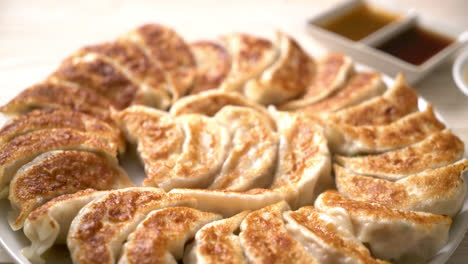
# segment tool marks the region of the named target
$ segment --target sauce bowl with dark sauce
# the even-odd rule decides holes
[[[468,32],[464,34],[462,30],[453,27],[426,15],[402,6],[394,5],[390,2],[373,0],[349,0],[334,8],[312,18],[308,22],[308,31],[315,39],[324,44],[331,51],[336,51],[346,53],[358,61],[390,75],[395,75],[399,72],[404,72],[409,82],[413,84],[422,78],[445,60],[468,41]]]

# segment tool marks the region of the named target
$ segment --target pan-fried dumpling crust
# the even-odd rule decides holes
[[[171,117],[165,112],[152,108],[139,105],[135,105],[127,108],[121,111],[116,111],[112,112],[112,117],[120,128],[124,132],[127,139],[130,143],[136,144],[140,138],[147,138],[153,140],[157,140],[158,138],[165,137],[170,141],[170,136],[174,136],[175,132],[171,131],[170,133],[163,130],[168,130],[175,125]],[[179,137],[182,137],[182,133],[180,133]]]
[[[219,87],[226,77],[230,68],[230,58],[226,49],[222,46],[213,41],[198,41],[190,44],[191,50],[195,58],[197,66],[197,72],[194,84],[189,94],[196,94],[208,90],[219,88]]]
[[[373,176],[380,178],[391,180],[397,180],[405,177],[408,175],[420,172],[427,168],[435,168],[447,165],[456,161],[461,157],[464,151],[464,145],[462,141],[448,130],[437,132],[423,140],[417,143],[404,148],[376,155],[349,157],[335,155],[334,158],[339,164],[356,173]]]
[[[104,196],[91,202],[82,209],[72,223],[67,238],[67,245],[70,251],[73,263],[115,263],[121,251],[124,242],[128,236],[146,216],[149,213],[154,210],[174,206],[194,206],[195,202],[192,198],[181,195],[169,195],[159,188],[139,187],[124,189],[116,190],[110,192]]]
[[[384,125],[389,124],[397,120],[410,113],[418,110],[418,94],[407,84],[403,74],[399,74],[396,79],[392,87],[389,89],[382,95],[364,102],[358,105],[347,108],[334,113],[330,113],[325,116],[325,119],[338,123],[346,124],[354,126],[371,125]]]
[[[208,224],[198,231],[195,237],[195,241],[184,257],[183,262],[189,264],[199,263],[208,264],[226,263],[235,264],[247,264],[240,242],[239,237],[233,233],[239,228],[239,227],[244,218],[248,215],[249,211],[244,211],[232,217],[212,222],[213,223]]]
[[[315,202],[315,208],[319,211],[344,219],[348,218],[351,222],[354,228],[354,234],[361,241],[368,244],[371,251],[375,257],[397,263],[423,263],[435,253],[442,248],[448,239],[448,234],[452,221],[451,217],[420,212],[396,210],[380,204],[357,201],[350,200],[341,195],[337,191],[331,190],[323,193],[319,196]]]
[[[352,228],[349,223],[343,223],[340,220],[326,214],[318,212],[311,206],[305,206],[296,211],[285,212],[283,215],[287,223],[286,228],[297,240],[303,244],[306,248],[320,263],[327,264],[335,264],[360,263],[373,264],[382,263],[390,264],[388,262],[374,259],[367,248],[354,237],[352,233],[347,227]]]
[[[387,89],[379,73],[371,72],[361,72],[363,73],[358,73],[352,77],[343,89],[336,92],[329,97],[300,109],[302,111],[310,113],[327,112],[333,112],[352,106],[359,104],[364,101],[376,96],[380,95]]]
[[[348,57],[342,54],[336,53],[332,53],[326,55],[318,60],[317,65],[317,71],[313,77],[313,79],[300,99],[293,100],[281,106],[281,110],[291,110],[298,109],[319,101],[327,97],[333,93],[343,88],[350,78],[354,73],[354,66],[352,60]]]
[[[251,213],[245,218],[241,225],[241,231],[239,235],[242,247],[247,258],[250,263],[318,263],[307,251],[301,244],[292,237],[286,229],[283,220],[282,213],[290,208],[286,202],[282,201]]]
[[[276,120],[280,137],[278,160],[276,171],[271,188],[276,191],[284,192],[290,205],[295,208],[301,206],[312,203],[319,192],[332,186],[331,169],[331,160],[329,151],[327,145],[327,141],[319,127],[315,123],[313,118],[306,114],[279,112],[272,112]]]
[[[8,103],[0,108],[0,111],[7,114],[23,114],[37,108],[62,108],[82,112],[99,118],[106,121],[112,120],[110,118],[109,109],[111,105],[108,99],[100,95],[94,91],[86,88],[80,88],[63,84],[59,84],[48,82],[42,82],[26,89],[19,94]]]
[[[229,146],[230,137],[228,129],[218,124],[214,119],[201,115],[183,115],[173,119],[169,114],[142,106],[134,106],[114,114],[115,121],[122,126],[131,142],[138,142],[137,150],[144,164],[147,177],[142,184],[146,186],[156,186],[168,190],[176,187],[205,188],[211,183],[215,175],[219,170],[224,160]]]
[[[128,78],[138,85],[138,91],[132,103],[138,103],[165,109],[171,104],[171,95],[165,78],[165,74],[160,67],[151,60],[148,57],[138,46],[131,42],[121,39],[115,41],[94,45],[86,46],[76,53],[82,55],[91,54],[95,54],[101,57],[106,61],[117,68]]]
[[[226,92],[218,90],[214,90],[210,91],[205,91],[195,95],[186,96],[177,101],[170,109],[170,113],[175,116],[186,114],[201,114],[209,116],[213,116],[224,107],[229,105],[234,106],[239,106],[252,108],[268,117],[270,116],[267,110],[262,106],[246,98],[238,93],[230,92]],[[273,120],[269,121],[274,129],[275,126]]]
[[[0,186],[1,192],[0,197],[5,197],[8,193],[8,185],[16,172],[20,167],[32,160],[37,156],[45,152],[56,150],[81,150],[95,152],[104,156],[112,162],[117,163],[116,157],[117,153],[116,148],[112,148],[105,140],[92,134],[64,128],[65,129],[46,129],[35,131],[15,137],[10,141],[0,146]]]
[[[167,113],[147,107],[141,106],[132,106],[122,111],[113,113],[113,118],[125,133],[128,140],[133,143],[138,145],[137,150],[145,168],[145,171],[148,176],[157,175],[161,177],[169,175],[175,166],[178,158],[181,153],[184,140],[184,132]]]
[[[271,175],[275,167],[277,150],[277,138],[276,134],[271,128],[268,123],[270,119],[250,108],[245,107],[227,106],[216,114],[215,118],[218,123],[228,127],[231,135],[231,141],[228,154],[219,173],[212,184],[207,188],[237,191],[244,191],[254,188],[264,188],[271,183]]]
[[[278,51],[274,44],[270,40],[263,38],[246,34],[238,33],[234,33],[222,37],[222,41],[229,53],[231,58],[231,68],[226,78],[219,88],[225,91],[240,91],[246,81],[259,75],[278,58]]]
[[[395,182],[358,175],[348,171],[340,166],[334,165],[335,178],[338,191],[345,196],[354,200],[379,203],[396,209],[427,212],[442,215],[455,216],[461,207],[466,193],[466,187],[462,175],[463,171],[468,170],[468,159],[463,160],[437,169],[428,169]]]
[[[340,124],[328,123],[325,128],[325,134],[329,142],[330,150],[335,153],[347,155],[354,155],[360,153],[378,153],[404,147],[417,142],[436,132],[445,128],[445,125],[438,120],[434,113],[432,105],[428,105],[425,111],[410,114],[390,124],[381,126],[352,126],[344,124]]]
[[[123,250],[123,253],[118,263],[123,264],[156,263],[177,263],[177,260],[181,260],[183,256],[185,243],[194,237],[197,231],[205,225],[211,222],[222,218],[220,215],[199,211],[195,209],[184,207],[173,207],[152,211],[138,226],[135,231],[128,238]]]
[[[312,80],[315,72],[315,64],[312,58],[308,56],[294,39],[282,32],[277,32],[279,54],[279,58],[258,77],[247,82],[244,89],[244,93],[246,97],[258,103],[266,105],[271,104],[277,104],[282,103],[303,93]]]
[[[119,129],[111,125],[93,117],[76,111],[72,111],[64,109],[38,109],[12,119],[3,126],[0,131],[0,146],[15,137],[26,133],[43,129],[54,128],[68,128],[84,132],[89,132],[98,135],[107,140],[108,143],[113,147],[118,147],[122,154],[125,150],[125,142]]]
[[[174,30],[159,24],[147,24],[139,27],[122,38],[136,44],[146,53],[153,62],[160,66],[163,71],[165,71],[167,80],[169,82],[173,100],[176,100],[186,94],[192,85],[196,75],[196,64],[195,59],[188,45]]]
[[[168,193],[181,194],[192,197],[198,201],[198,205],[197,209],[204,211],[213,212],[221,214],[225,217],[229,217],[246,210],[257,210],[273,203],[281,201],[285,199],[285,195],[284,193],[272,190],[259,188],[253,189],[243,192],[220,190],[192,189],[175,188]]]
[[[163,175],[156,173],[149,174],[143,183],[146,186],[157,186],[167,190],[172,189],[176,187],[205,188],[213,181],[214,177],[219,171],[226,157],[230,139],[228,129],[216,123],[214,119],[199,115],[192,115],[184,115],[176,118],[176,122],[182,127],[185,138],[182,148],[181,153],[177,159],[176,163],[169,175]]]
[[[79,88],[88,88],[109,99],[110,103],[117,109],[122,109],[129,106],[134,99],[138,90],[138,86],[134,83],[120,70],[101,56],[95,53],[82,54],[76,53],[63,61],[57,70],[49,76],[48,81],[71,86],[75,86]]]
[[[22,228],[24,220],[26,219],[30,212],[49,200],[60,195],[70,193],[89,188],[101,190],[128,187],[133,186],[125,171],[116,165],[111,163],[107,160],[91,152],[73,151],[51,151],[40,155],[17,171],[10,185],[9,199],[14,211],[9,213],[10,226],[15,230]]]
[[[22,251],[23,255],[27,257],[32,263],[44,263],[40,256],[56,243],[65,244],[70,224],[81,208],[93,200],[105,195],[107,191],[98,191],[91,189],[86,190],[80,191],[73,194],[68,194],[57,197],[53,199],[36,209],[29,215],[24,224],[24,233],[31,242],[31,246],[25,247]]]

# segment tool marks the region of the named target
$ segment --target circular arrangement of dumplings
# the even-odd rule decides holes
[[[332,263],[421,263],[427,261],[446,244],[452,220],[463,204],[466,189],[462,174],[468,167],[468,160],[463,159],[464,143],[438,120],[431,105],[419,111],[417,93],[405,83],[404,75],[398,75],[391,87],[387,87],[379,73],[356,71],[352,59],[342,54],[328,54],[316,59],[308,55],[292,37],[278,31],[276,41],[241,33],[228,34],[218,39],[187,43],[173,30],[161,25],[149,24],[140,27],[111,42],[84,47],[65,59],[58,69],[42,82],[26,89],[0,109],[12,118],[0,129],[0,196],[9,199],[12,208],[8,219],[13,230],[23,230],[31,245],[23,249],[23,253],[32,263],[43,263],[54,244],[66,244],[73,263]],[[147,175],[140,187],[135,185],[119,163],[135,149]]]

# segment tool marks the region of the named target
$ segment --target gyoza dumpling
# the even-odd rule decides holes
[[[0,111],[7,114],[23,114],[37,108],[62,108],[82,112],[99,118],[106,121],[111,121],[109,110],[111,105],[108,99],[100,95],[93,90],[60,84],[56,84],[48,82],[44,82],[32,86],[26,89],[19,94],[8,103],[0,108]]]
[[[425,111],[410,114],[390,124],[381,126],[352,126],[344,124],[329,123],[325,125],[325,134],[329,143],[330,150],[335,153],[347,155],[353,155],[361,153],[378,153],[404,147],[417,142],[436,132],[445,128],[445,125],[438,120],[435,115],[432,106],[428,105]]]
[[[409,176],[395,182],[355,174],[335,164],[334,168],[336,185],[339,192],[349,198],[356,200],[378,203],[397,209],[416,211],[422,211],[436,214],[454,216],[458,212],[462,205],[466,194],[466,186],[462,176],[463,171],[468,170],[468,160],[464,159],[460,161],[441,168],[424,170],[423,172]]]
[[[302,263],[306,264],[319,263],[304,247],[289,234],[285,227],[282,216],[284,211],[289,210],[289,206],[286,202],[282,201],[251,213],[245,218],[241,225],[241,231],[239,235],[241,244],[249,263]]]
[[[158,108],[165,109],[171,104],[171,94],[163,70],[153,61],[135,44],[126,40],[121,39],[116,41],[87,46],[83,48],[76,53],[82,56],[89,54],[95,54],[116,67],[129,79],[138,86],[138,90],[132,103],[144,104]]]
[[[184,134],[182,128],[177,125],[169,114],[152,108],[141,106],[132,106],[120,112],[113,113],[113,117],[125,133],[128,140],[132,143],[137,144],[137,151],[143,164],[148,177],[155,175],[161,177],[165,176],[169,178],[173,170],[182,151],[182,147],[184,142]]]
[[[268,112],[266,111],[264,107],[246,98],[238,93],[230,92],[226,92],[218,90],[213,90],[211,91],[205,91],[197,94],[184,97],[179,100],[171,107],[170,112],[172,115],[176,116],[184,114],[190,114],[195,113],[209,116],[213,116],[224,107],[229,105],[236,106],[249,107],[254,109],[259,112],[263,113],[267,116],[269,116]]]
[[[273,190],[257,188],[258,189],[253,189],[243,192],[219,190],[193,189],[181,189],[177,188],[170,191],[169,193],[180,194],[186,195],[192,197],[198,201],[197,209],[204,211],[213,212],[221,214],[225,217],[229,217],[246,210],[257,210],[273,203],[281,201],[285,199],[285,194],[281,192],[277,192]]]
[[[317,71],[313,77],[313,79],[300,98],[286,103],[281,106],[281,110],[291,110],[298,109],[319,101],[327,97],[333,93],[343,88],[353,74],[354,72],[354,66],[352,60],[348,57],[342,54],[334,53],[330,53],[321,58],[317,62]]]
[[[24,224],[24,233],[31,242],[30,246],[26,247],[22,250],[22,254],[26,257],[33,263],[45,263],[41,255],[55,244],[65,244],[70,224],[81,208],[93,200],[105,195],[107,191],[97,191],[90,189],[79,191],[73,194],[66,194],[53,199],[36,209],[29,215]]]
[[[64,109],[38,109],[17,117],[7,122],[0,130],[0,146],[15,137],[26,133],[43,129],[56,128],[68,128],[84,132],[89,132],[100,136],[106,140],[113,148],[118,147],[121,154],[125,151],[125,141],[119,129],[107,123],[88,115],[76,111],[72,111]]]
[[[245,107],[230,106],[226,106],[218,112],[214,118],[220,124],[228,128],[231,135],[231,141],[227,156],[221,168],[214,181],[208,188],[235,191],[245,191],[254,188],[265,188],[271,181],[271,176],[275,168],[277,152],[277,137],[275,131],[270,127],[269,123],[270,119],[262,114],[253,109]]]
[[[448,240],[448,234],[452,221],[451,217],[420,212],[416,212],[396,210],[379,204],[351,200],[346,198],[335,191],[326,191],[319,196],[315,203],[315,208],[319,211],[337,217],[344,219],[349,219],[353,225],[354,235],[363,243],[367,244],[375,257],[389,261],[393,263],[423,263],[442,248]]]
[[[130,188],[111,191],[102,197],[93,201],[82,208],[71,224],[67,239],[67,245],[69,249],[73,263],[98,263],[102,264],[109,263],[116,263],[120,254],[124,242],[127,238],[129,234],[133,232],[139,223],[145,218],[147,214],[154,210],[174,206],[188,206],[192,207],[196,205],[196,201],[192,198],[183,195],[167,194],[162,190],[157,188],[143,187]]]
[[[373,176],[380,178],[391,180],[398,180],[412,174],[420,172],[427,168],[437,168],[454,162],[460,158],[464,151],[464,145],[462,141],[448,130],[443,130],[434,134],[419,142],[404,148],[376,155],[349,157],[335,155],[334,158],[339,164],[356,173]]]
[[[400,73],[397,77],[392,87],[391,87],[382,95],[364,102],[358,105],[347,108],[334,113],[329,113],[325,115],[324,119],[337,123],[346,124],[354,126],[371,125],[385,125],[393,122],[412,112],[418,110],[418,95],[406,82],[404,75]]]
[[[154,264],[161,263],[177,263],[177,261],[182,259],[186,242],[194,237],[197,231],[205,225],[211,222],[223,218],[219,215],[200,211],[195,209],[184,207],[171,207],[151,212],[137,227],[135,231],[129,236],[124,246],[123,252],[118,264],[131,264],[150,263]]]
[[[226,49],[222,46],[212,41],[198,41],[189,45],[196,61],[196,72],[197,72],[194,84],[189,94],[196,94],[208,90],[219,88],[219,87],[226,77],[229,71],[231,63],[229,55]]]
[[[42,153],[54,150],[79,150],[95,152],[100,154],[111,161],[117,164],[117,149],[112,147],[103,139],[93,134],[70,129],[63,128],[61,129],[46,129],[35,131],[25,134],[16,137],[1,146],[0,147],[0,197],[6,197],[8,194],[8,185],[18,169],[25,164],[29,162]]]
[[[238,236],[234,233],[239,227],[244,218],[248,215],[249,211],[244,211],[230,218],[216,221],[206,225],[197,232],[194,243],[186,251],[183,262],[187,264],[192,264],[196,263],[201,264],[216,264],[220,263],[243,264],[247,264]]]
[[[116,114],[115,118],[121,125],[127,133],[131,141],[138,141],[137,150],[145,166],[147,177],[142,184],[146,186],[157,186],[167,190],[177,187],[205,188],[210,184],[224,161],[229,144],[230,138],[228,129],[218,124],[214,119],[201,115],[183,115],[173,119],[169,114],[142,106],[134,106]]]
[[[278,163],[272,184],[270,188],[276,191],[284,193],[289,204],[294,208],[312,203],[317,195],[323,190],[332,187],[333,181],[331,177],[331,160],[329,151],[327,145],[327,141],[322,132],[321,128],[316,125],[312,117],[305,114],[281,112],[272,112],[277,123],[280,140],[278,158]]]
[[[353,263],[358,264],[390,264],[388,262],[374,259],[368,249],[354,236],[351,223],[345,219],[341,219],[333,217],[324,213],[317,212],[312,206],[305,206],[296,211],[289,211],[284,213],[283,216],[286,222],[286,228],[292,235],[296,239],[307,249],[309,253],[315,257],[319,263],[326,264],[349,264]]]
[[[134,43],[144,51],[155,64],[159,65],[164,72],[169,83],[169,89],[174,101],[186,94],[189,90],[195,78],[196,72],[196,63],[188,45],[174,30],[159,24],[146,24],[141,26],[121,38]]]
[[[121,169],[118,165],[90,152],[76,151],[51,151],[40,155],[19,169],[10,184],[9,199],[13,209],[9,214],[9,221],[12,229],[17,230],[23,227],[23,223],[31,211],[55,197],[66,194],[89,188],[100,190],[121,188],[133,186],[125,171]]]
[[[168,180],[156,175],[147,178],[144,182],[144,185],[159,186],[167,190],[177,187],[206,187],[212,182],[214,177],[219,170],[226,157],[230,139],[228,130],[216,123],[213,119],[200,115],[184,115],[177,118],[176,121],[182,127],[185,137],[181,152]]]
[[[235,33],[221,37],[222,41],[229,53],[231,58],[231,68],[220,88],[225,91],[241,91],[245,82],[260,75],[261,73],[277,59],[279,51],[271,41],[267,39],[242,33]]]
[[[302,111],[310,113],[327,112],[334,112],[360,103],[371,98],[381,94],[387,89],[379,73],[371,72],[361,72],[353,76],[346,85],[345,87],[329,97],[300,109]]]
[[[50,75],[47,81],[60,84],[64,84],[68,86],[74,86],[78,88],[88,88],[107,98],[116,109],[122,109],[127,107],[134,101],[139,88],[137,84],[133,82],[119,69],[113,64],[102,57],[95,53],[81,54],[77,53],[65,59],[56,71]]]
[[[258,103],[266,105],[271,104],[280,104],[303,93],[310,83],[313,78],[315,71],[315,62],[302,49],[296,41],[289,36],[281,32],[277,32],[277,43],[279,50],[279,58],[258,77],[247,82],[244,89],[244,95],[248,98]]]

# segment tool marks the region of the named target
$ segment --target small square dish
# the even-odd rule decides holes
[[[424,14],[417,13],[414,9],[407,9],[394,5],[387,1],[369,0],[349,0],[310,19],[307,24],[307,31],[315,38],[326,46],[330,51],[343,52],[357,60],[392,76],[404,71],[410,83],[415,83],[444,61],[464,44],[468,42],[468,31],[464,32]]]

